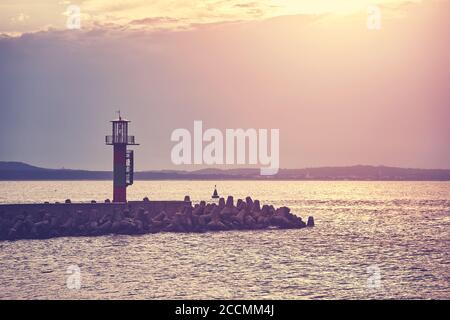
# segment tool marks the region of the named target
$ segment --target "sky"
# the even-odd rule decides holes
[[[172,165],[170,154],[174,144],[169,138],[176,128],[193,129],[193,120],[202,120],[205,127],[223,130],[230,128],[280,128],[280,163],[282,168],[293,168],[363,164],[423,168],[450,168],[450,106],[449,73],[450,6],[448,1],[381,1],[281,0],[247,1],[199,0],[113,1],[99,0],[77,1],[21,1],[3,0],[0,5],[0,161],[21,161],[40,166],[55,168],[111,169],[112,149],[104,144],[104,136],[110,133],[110,122],[118,108],[131,122],[130,130],[141,144],[135,151],[136,170],[167,169],[192,170],[200,167]],[[368,29],[367,19],[373,5],[381,12],[380,29]],[[68,29],[67,22],[73,9],[76,4],[80,10],[81,29]]]
[[[258,20],[285,15],[308,14],[323,14],[327,13],[340,14],[346,14],[358,11],[365,11],[369,5],[381,5],[398,6],[408,1],[402,0],[321,0],[308,1],[300,0],[261,0],[257,1],[247,0],[116,0],[88,0],[84,1],[50,0],[2,0],[0,7],[0,30],[10,35],[18,35],[24,32],[30,32],[55,28],[60,29],[65,27],[68,15],[72,12],[69,5],[77,5],[80,10],[84,28],[101,27],[125,29],[156,30],[166,29],[175,30],[183,30],[199,24],[209,24],[238,21],[249,21]],[[409,2],[420,2],[420,0],[410,0]]]

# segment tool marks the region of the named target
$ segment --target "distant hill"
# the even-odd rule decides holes
[[[24,163],[20,162],[0,162],[0,171],[25,171],[42,170],[46,170],[41,168]]]
[[[281,169],[277,175],[273,176],[260,176],[260,169],[229,169],[225,170],[213,168],[194,171],[177,171],[173,170],[147,171],[135,172],[135,180],[350,180],[413,181],[450,181],[450,170],[442,169],[417,169],[377,166],[357,165],[359,166],[335,167],[324,167],[297,169]],[[0,180],[111,180],[113,175],[111,171],[97,171],[62,169],[52,169],[42,168],[19,162],[0,162]]]
[[[42,168],[19,162],[4,162],[0,161],[0,180],[106,180],[112,179],[112,172],[104,171],[73,170],[69,169],[52,169]]]

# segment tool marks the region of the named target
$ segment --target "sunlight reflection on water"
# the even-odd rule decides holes
[[[286,205],[305,219],[310,215],[315,216],[316,228],[297,230],[239,231],[198,234],[176,234],[166,233],[137,236],[105,236],[93,238],[61,238],[46,240],[24,240],[13,242],[0,242],[0,298],[145,298],[160,299],[205,298],[262,299],[369,298],[406,298],[437,299],[450,298],[450,272],[448,255],[450,246],[450,182],[313,182],[223,181],[218,183],[219,193],[234,195],[235,199],[249,195],[256,199],[279,206]],[[106,181],[86,181],[50,182],[0,182],[0,203],[23,202],[63,201],[67,198],[77,201],[103,200],[111,196],[111,183]],[[187,193],[194,202],[209,198],[215,182],[199,181],[138,181],[129,190],[129,200],[139,200],[146,196],[152,199],[182,200]],[[71,265],[79,265],[81,273],[81,290],[69,290],[66,285],[67,269]],[[376,266],[380,272],[378,285],[372,287],[367,283],[374,275],[367,272],[369,266]]]

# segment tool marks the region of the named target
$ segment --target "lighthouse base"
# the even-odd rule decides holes
[[[123,203],[127,202],[126,197],[126,188],[124,185],[123,187],[121,186],[119,187],[115,186],[113,192],[113,202],[116,203]]]

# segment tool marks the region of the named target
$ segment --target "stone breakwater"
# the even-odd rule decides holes
[[[39,239],[68,236],[96,236],[110,234],[123,234],[132,235],[163,232],[197,232],[239,230],[253,230],[273,228],[286,229],[296,229],[315,226],[313,217],[309,217],[306,223],[299,217],[290,212],[289,208],[285,207],[275,208],[271,205],[261,205],[259,200],[252,200],[249,196],[245,200],[239,199],[235,205],[233,197],[229,196],[227,200],[220,198],[218,203],[207,203],[203,201],[193,206],[187,195],[184,201],[150,201],[146,198],[142,201],[134,201],[118,204],[107,201],[103,203],[82,203],[72,204],[69,199],[63,204],[22,204],[0,205],[0,240]]]

